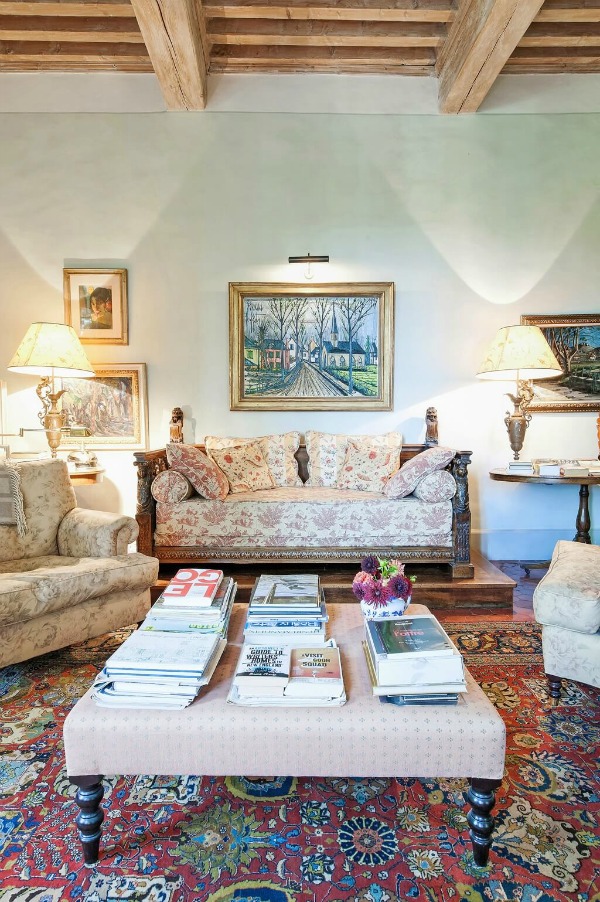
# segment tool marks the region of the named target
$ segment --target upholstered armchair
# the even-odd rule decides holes
[[[578,681],[600,688],[600,546],[560,540],[556,545],[548,571],[537,586],[533,596],[534,612],[537,621],[542,624],[542,637],[544,668],[548,677],[551,696],[556,704],[560,696],[562,678]]]
[[[16,468],[0,467],[0,666],[16,663],[142,620],[150,606],[150,589],[158,576],[158,560],[138,553],[128,553],[128,546],[137,539],[137,522],[131,517],[77,508],[65,461],[57,459],[21,462]]]

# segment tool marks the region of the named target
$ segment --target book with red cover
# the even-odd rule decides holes
[[[184,607],[210,605],[217,592],[223,578],[223,571],[214,569],[188,567],[179,570],[163,591],[162,596],[170,605]]]

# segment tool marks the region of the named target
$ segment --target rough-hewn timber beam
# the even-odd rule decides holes
[[[491,88],[495,80],[541,7],[544,0],[462,0],[447,39],[439,53],[436,68],[439,80],[439,104],[441,112],[450,113],[475,112],[479,107]]]
[[[132,5],[168,110],[202,110],[206,104],[207,66],[203,27],[194,0],[132,0]]]

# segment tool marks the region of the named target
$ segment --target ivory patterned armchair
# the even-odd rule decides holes
[[[0,467],[4,497],[0,499],[0,556],[0,666],[4,666],[96,636],[111,630],[142,620],[150,606],[150,589],[158,576],[158,561],[154,558],[128,551],[128,545],[137,539],[137,522],[131,517],[77,508],[75,495],[69,479],[66,463],[58,459],[21,462],[11,473],[13,491],[10,500],[6,492],[8,468]],[[10,507],[15,511],[12,518],[8,512]]]
[[[561,540],[556,544],[548,572],[542,579],[534,592],[533,601],[536,620],[542,624],[542,637],[544,668],[549,680],[551,697],[557,702],[560,696],[561,678],[578,681],[600,688],[600,546]]]

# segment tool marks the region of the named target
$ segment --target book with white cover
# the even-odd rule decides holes
[[[170,581],[163,591],[162,598],[168,600],[170,604],[183,607],[203,605],[209,606],[216,593],[223,578],[223,571],[214,569],[189,567],[180,569]]]
[[[204,635],[181,633],[150,633],[138,630],[131,634],[117,650],[108,658],[104,670],[110,675],[127,672],[201,674],[210,660],[219,641],[219,635]]]
[[[234,682],[240,692],[255,695],[282,695],[289,678],[290,668],[290,648],[281,644],[273,645],[253,645],[243,644],[234,678]]]
[[[400,654],[389,655],[379,653],[380,645],[374,644],[377,634],[366,628],[366,641],[375,673],[377,684],[385,686],[422,686],[430,684],[455,683],[464,682],[464,665],[463,658],[453,644],[442,653],[430,654],[424,651],[408,652],[404,657]],[[368,621],[365,625],[370,625],[373,621]]]
[[[294,647],[291,651],[290,678],[284,692],[284,697],[317,698],[330,698],[339,697],[344,691],[340,654],[337,646],[328,645],[324,647]]]
[[[315,574],[262,574],[254,585],[250,600],[250,609],[263,606],[271,611],[297,609],[312,609],[319,608],[320,604],[319,577]]]
[[[258,696],[244,695],[240,693],[234,681],[230,689],[227,699],[227,703],[235,705],[246,706],[269,707],[282,707],[286,708],[297,707],[332,707],[341,706],[346,703],[347,699],[345,691],[340,696],[333,698],[320,698],[316,697],[308,698],[304,697],[298,698],[283,696],[272,697],[266,696]]]
[[[368,643],[364,641],[363,649],[372,686],[373,694],[377,696],[398,695],[410,695],[458,693],[466,692],[467,688],[464,675],[464,667],[461,663],[458,667],[454,659],[452,663],[452,671],[462,673],[461,677],[438,682],[439,666],[439,659],[431,659],[426,668],[419,668],[411,674],[400,674],[400,679],[404,679],[404,682],[382,684],[378,682],[377,676]]]

